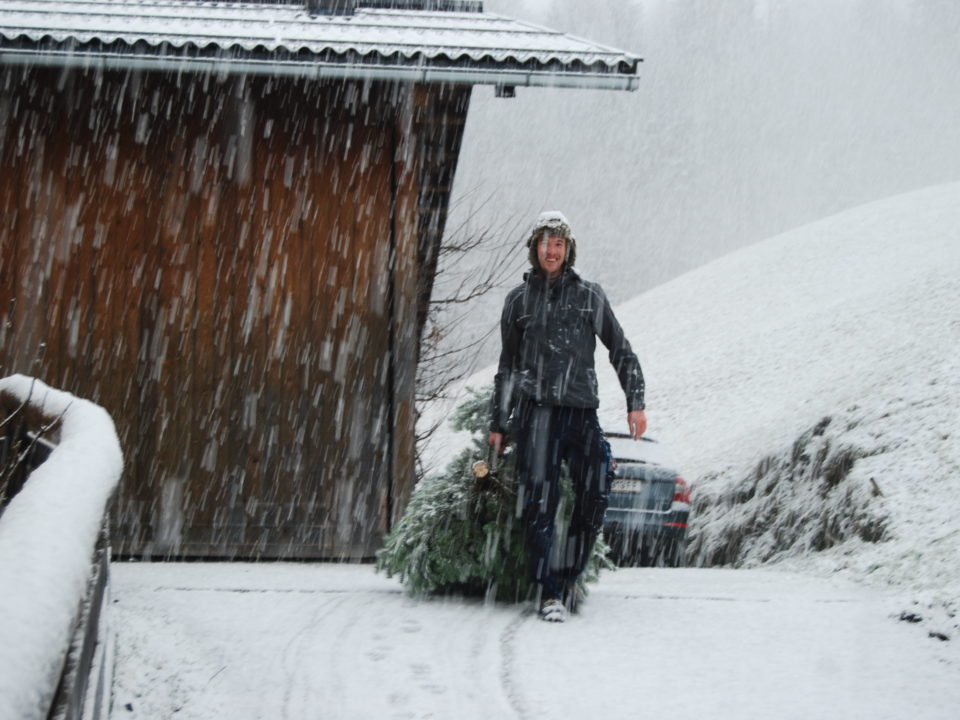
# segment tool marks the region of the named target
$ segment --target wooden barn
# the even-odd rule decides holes
[[[487,83],[508,97],[518,85],[635,89],[638,57],[483,11],[480,3],[460,0],[332,0],[303,3],[154,0],[19,0],[0,4],[0,376],[21,372],[105,406],[115,419],[127,463],[113,514],[113,549],[120,555],[352,559],[370,557],[403,508],[414,483],[414,387],[420,337],[472,87]]]

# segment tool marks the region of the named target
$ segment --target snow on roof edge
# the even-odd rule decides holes
[[[141,68],[145,58],[179,61],[179,71],[205,70],[209,63],[208,50],[218,53],[218,72],[246,72],[246,65],[253,60],[283,76],[282,66],[308,63],[349,66],[357,63],[356,56],[399,67],[402,79],[409,79],[410,67],[444,70],[444,76],[454,75],[459,82],[509,84],[519,65],[527,77],[537,77],[522,84],[636,90],[639,56],[532,24],[493,14],[370,9],[362,9],[349,16],[310,16],[303,6],[238,3],[229,4],[188,2],[151,7],[151,13],[144,13],[145,4],[122,0],[114,3],[74,2],[68,12],[52,13],[50,4],[32,0],[20,0],[0,6],[0,63],[27,65],[25,58],[44,58],[40,64],[74,67],[109,53],[111,66]],[[578,77],[578,81],[555,81],[565,76]],[[503,79],[496,76],[500,70],[508,74]],[[121,45],[136,50],[126,53]],[[480,70],[479,80],[470,76]]]

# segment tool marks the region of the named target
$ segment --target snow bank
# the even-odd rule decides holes
[[[109,498],[117,484],[124,464],[113,421],[103,408],[23,376],[18,375],[0,379],[0,389],[28,401],[47,415],[62,418],[60,443],[47,461],[32,473],[24,488],[13,498],[0,518],[0,676],[0,718],[28,719],[46,717],[90,573],[92,556]]]
[[[745,476],[733,482],[723,482],[722,474],[702,477],[693,510],[697,520],[688,545],[687,558],[691,565],[749,567],[796,555],[827,550],[855,537],[870,544],[888,539],[889,510],[883,501],[884,495],[875,478],[853,470],[863,469],[862,459],[883,453],[886,449],[871,442],[867,447],[848,440],[851,426],[828,416],[801,436],[790,448],[765,458]]]

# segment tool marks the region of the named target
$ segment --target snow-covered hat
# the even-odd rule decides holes
[[[564,237],[568,242],[567,253],[565,261],[565,267],[572,267],[575,261],[576,253],[576,241],[569,222],[564,214],[559,211],[553,210],[540,213],[535,222],[527,241],[530,263],[535,268],[539,267],[536,244],[545,232],[552,236]]]

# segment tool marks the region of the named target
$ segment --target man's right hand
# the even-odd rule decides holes
[[[504,445],[504,437],[503,433],[491,432],[488,439],[488,444],[494,448],[498,455],[503,453]]]

